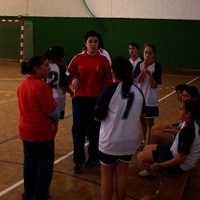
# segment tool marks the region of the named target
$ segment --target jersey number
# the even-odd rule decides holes
[[[131,109],[134,101],[134,93],[130,93],[126,96],[128,97],[123,97],[127,99],[127,103],[124,111],[122,117],[122,119],[127,119],[129,115]]]
[[[49,75],[49,80],[50,78],[49,84],[51,88],[58,88],[58,82],[57,84],[58,80],[58,73],[54,71],[51,71]]]

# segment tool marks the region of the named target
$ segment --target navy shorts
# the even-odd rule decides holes
[[[118,155],[120,156],[106,154],[100,151],[99,150],[99,154],[100,162],[102,165],[111,166],[115,165],[118,161],[127,162],[125,163],[130,163],[131,159],[132,159],[132,155],[122,155],[124,156]]]
[[[154,118],[159,116],[159,110],[157,106],[153,107],[154,106],[146,106],[146,114],[145,118],[148,118],[146,119],[150,118]]]
[[[154,162],[162,162],[167,161],[174,158],[174,157],[171,151],[170,150],[171,145],[159,144],[158,145],[156,150],[152,150],[152,154],[153,156]],[[180,172],[184,171],[179,167],[181,166],[177,166],[173,167],[167,168],[165,170],[172,172]]]

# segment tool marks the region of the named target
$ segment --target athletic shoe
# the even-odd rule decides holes
[[[142,177],[146,177],[150,176],[150,174],[147,170],[143,170],[139,172],[138,175]]]
[[[83,164],[75,164],[73,170],[75,171],[73,172],[77,172],[75,173],[81,172],[85,165]]]

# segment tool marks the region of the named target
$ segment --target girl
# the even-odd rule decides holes
[[[180,107],[179,116],[179,120],[185,122],[185,126],[180,130],[176,136],[174,141],[171,147],[170,146],[153,144],[147,145],[142,152],[139,153],[137,157],[138,162],[145,168],[148,170],[153,170],[166,169],[170,170],[177,172],[187,171],[193,169],[196,165],[200,157],[200,128],[198,124],[200,116],[199,117],[200,109],[200,104],[196,101],[191,100],[187,100],[182,102]],[[150,169],[148,169],[147,165],[150,165]]]
[[[129,60],[133,67],[132,74],[133,78],[134,77],[134,73],[136,65],[140,62],[142,61],[142,59],[139,55],[139,45],[137,43],[133,42],[132,42],[130,43],[129,43],[128,47],[128,51],[130,56]]]
[[[131,159],[136,150],[139,134],[138,125],[141,114],[145,111],[145,101],[142,93],[137,86],[133,85],[133,80],[131,76],[132,66],[130,62],[126,59],[121,57],[116,57],[112,62],[112,72],[115,83],[105,89],[97,101],[95,108],[95,119],[102,122],[101,123],[99,145],[101,168],[101,192],[102,200],[112,200],[113,186],[116,185],[116,192],[117,198],[115,199],[121,200],[125,199],[128,179],[128,166]]]
[[[45,53],[45,55],[48,59],[50,63],[49,65],[50,67],[50,74],[46,81],[52,88],[54,98],[57,103],[58,107],[60,111],[60,119],[64,119],[65,114],[66,96],[66,92],[68,92],[72,98],[73,96],[73,92],[70,87],[70,79],[68,75],[67,77],[66,71],[66,67],[67,66],[63,65],[63,60],[65,55],[64,50],[62,47],[58,46],[53,46],[55,47],[48,48]]]
[[[94,108],[97,98],[103,89],[107,86],[112,83],[112,77],[109,63],[107,58],[98,52],[99,46],[99,34],[94,31],[90,31],[86,33],[84,40],[85,51],[75,56],[71,61],[68,67],[68,72],[72,77],[72,87],[74,90],[74,96],[72,100],[72,104],[73,120],[72,130],[74,149],[73,158],[74,164],[74,171],[77,172],[81,170],[84,166],[86,160],[84,144],[86,135],[89,141],[88,152],[88,158],[86,163],[88,167],[92,167],[97,165],[99,161],[98,150],[99,131],[100,125],[99,123],[95,121],[93,116]]]
[[[155,61],[156,49],[156,47],[152,44],[146,44],[144,48],[144,61],[140,62],[136,67],[135,72],[135,77],[137,81],[138,86],[142,91],[145,97],[146,107],[147,105],[146,115],[145,117],[141,117],[141,123],[144,141],[138,146],[138,150],[142,150],[142,149],[146,143],[147,145],[150,141],[151,128],[154,124],[154,118],[158,116],[159,115],[158,102],[158,84],[161,84],[162,70],[160,64]]]
[[[37,55],[33,57],[27,62],[21,62],[21,74],[31,74],[21,84],[18,89],[17,93],[19,110],[20,111],[19,126],[19,138],[23,140],[24,156],[24,191],[22,199],[25,200],[35,199],[42,200],[47,200],[49,188],[52,177],[53,166],[54,162],[54,140],[56,132],[57,126],[57,122],[59,118],[59,114],[56,103],[53,97],[51,89],[48,84],[43,81],[43,79],[48,77],[50,71],[48,59],[46,57]]]

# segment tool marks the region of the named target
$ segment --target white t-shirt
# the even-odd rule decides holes
[[[142,83],[137,83],[137,85],[142,91],[145,97],[146,106],[158,106],[158,89],[156,88],[152,88],[150,84],[150,80],[148,79],[150,79],[148,75],[145,75],[145,77]],[[151,73],[152,75],[155,71],[155,63],[154,63],[148,67],[148,69]],[[140,71],[142,67],[142,62],[140,65]]]
[[[59,87],[60,75],[60,70],[57,64],[50,63],[49,65],[51,69],[49,78],[47,79],[47,83],[52,87],[53,95],[56,102],[60,111],[64,110],[65,109],[66,99],[66,95],[64,91]]]
[[[95,112],[99,112],[101,117],[101,113],[106,114],[105,118],[101,122],[99,141],[99,150],[104,153],[112,155],[130,155],[135,153],[138,141],[139,135],[139,120],[145,105],[144,102],[144,97],[141,91],[134,85],[131,86],[130,97],[122,98],[121,91],[122,83],[116,83],[105,89],[97,102],[97,108],[102,108]],[[98,120],[98,113],[97,115],[96,115]]]

